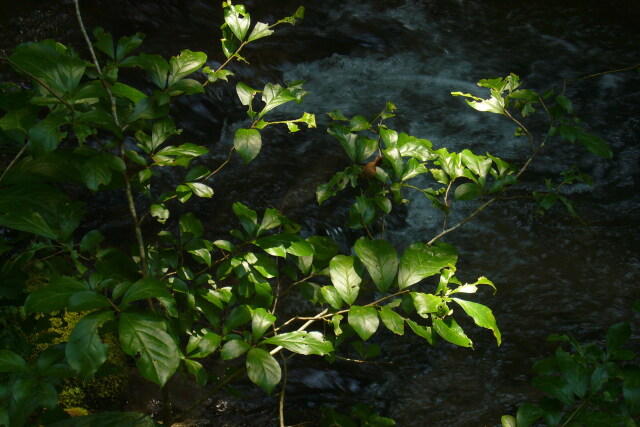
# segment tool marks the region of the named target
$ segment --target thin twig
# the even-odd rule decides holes
[[[7,173],[18,160],[22,155],[25,151],[28,145],[28,142],[25,142],[20,150],[5,169],[0,176],[0,182],[2,182],[2,180],[5,176]]]
[[[235,149],[235,147],[231,147],[227,159],[215,170],[207,175],[202,181],[206,181],[216,174],[224,167],[230,162],[233,153]]]
[[[110,89],[109,85],[106,81],[96,55],[91,41],[86,31],[82,18],[79,6],[79,0],[74,0],[76,15],[80,28],[89,50],[94,64],[104,88],[109,97],[111,105],[111,113],[115,123],[120,128],[120,123],[118,117],[116,107],[116,100]]]
[[[638,68],[640,68],[640,63],[632,66],[619,69],[600,72],[585,76],[573,79],[565,79],[564,82],[567,83],[584,80],[604,75],[609,74],[627,71]]]

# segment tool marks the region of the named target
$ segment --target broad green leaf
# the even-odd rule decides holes
[[[248,235],[253,235],[257,227],[257,212],[251,209],[239,202],[235,202],[232,206],[233,211],[240,221],[242,226]]]
[[[57,241],[58,234],[47,222],[40,213],[26,209],[22,211],[10,212],[0,216],[0,225],[13,229],[27,232],[43,236]]]
[[[371,306],[360,306],[354,305],[349,309],[348,316],[348,322],[358,334],[364,342],[373,335],[379,326],[379,319],[377,310]]]
[[[384,325],[390,330],[395,333],[399,335],[404,335],[404,323],[405,319],[400,315],[387,306],[380,307],[380,317]]]
[[[494,316],[491,310],[487,306],[477,303],[456,298],[451,298],[458,303],[466,313],[471,317],[478,326],[489,329],[492,331],[497,341],[499,347],[501,344],[501,334],[499,330]]]
[[[270,326],[276,321],[276,317],[268,312],[263,308],[258,308],[253,310],[251,314],[252,322],[252,336],[254,341],[259,340]]]
[[[483,188],[474,183],[467,182],[462,184],[457,187],[454,193],[454,199],[463,201],[468,200],[472,200],[479,197],[483,194]]]
[[[138,56],[127,58],[120,62],[120,66],[125,67],[129,67],[138,66],[146,71],[155,85],[162,90],[166,88],[167,81],[169,73],[169,65],[166,60],[159,55],[151,55],[143,53]]]
[[[156,154],[156,156],[183,156],[191,158],[200,156],[208,153],[208,150],[204,147],[194,144],[190,143],[186,143],[179,146],[168,146],[160,150]],[[157,143],[161,144],[166,139],[159,138]]]
[[[262,388],[269,394],[280,381],[281,377],[281,368],[273,356],[266,351],[260,348],[252,348],[247,355],[246,362],[247,374],[251,381]]]
[[[195,194],[199,197],[206,198],[210,198],[212,197],[214,193],[212,188],[204,184],[197,182],[190,182],[185,184],[193,191],[194,195]]]
[[[87,286],[83,283],[68,277],[55,277],[50,280],[48,285],[37,289],[28,296],[25,302],[25,311],[28,313],[41,312],[48,313],[61,310],[65,308],[70,297],[76,293],[87,290]]]
[[[181,355],[177,345],[173,338],[167,332],[167,327],[163,320],[150,313],[141,313],[125,311],[120,314],[119,327],[119,338],[123,352],[131,356],[137,356],[136,365],[143,377],[161,386],[165,385],[180,365]]]
[[[225,334],[230,332],[237,327],[245,324],[251,321],[251,313],[249,308],[245,305],[241,305],[234,308],[225,319],[224,328],[224,332]]]
[[[179,81],[188,75],[198,70],[207,60],[207,55],[202,52],[193,52],[189,49],[185,49],[176,57],[172,57],[169,64],[170,70],[168,80],[168,87],[170,88],[176,84]]]
[[[607,330],[606,337],[606,343],[607,353],[611,355],[613,353],[627,343],[631,336],[631,328],[629,323],[624,322],[622,323],[618,323],[612,326]]]
[[[65,352],[69,365],[80,374],[81,378],[86,379],[90,379],[106,361],[109,345],[102,343],[97,329],[106,322],[113,319],[114,315],[113,311],[97,311],[89,314],[81,318],[75,326],[70,336],[65,348]]]
[[[375,239],[377,240],[370,240],[365,238],[361,238],[354,244],[354,250],[359,258],[365,266],[376,286],[380,292],[386,292],[391,286],[395,278],[398,267],[398,261],[396,251],[390,243],[385,240]],[[343,299],[349,303],[349,302],[343,295]]]
[[[413,321],[409,319],[405,319],[406,322],[410,327],[415,334],[427,340],[430,345],[434,345],[435,337],[433,331],[431,327],[427,327],[420,325]]]
[[[148,298],[171,298],[171,294],[167,290],[165,283],[155,278],[143,278],[134,283],[125,293],[120,304],[121,307],[131,302]]]
[[[33,154],[36,156],[40,156],[53,151],[57,148],[62,139],[66,137],[67,133],[60,130],[61,126],[66,124],[70,121],[66,116],[54,113],[50,113],[47,117],[42,120],[29,129],[29,144]]]
[[[262,99],[265,104],[258,117],[263,117],[265,114],[278,106],[290,101],[295,101],[299,104],[307,92],[303,90],[301,83],[291,85],[291,86],[284,88],[276,84],[267,83],[264,88],[262,96]]]
[[[362,280],[361,275],[354,265],[355,258],[351,256],[337,255],[331,260],[330,265],[329,264],[331,280],[342,300],[346,302],[349,305],[353,304],[357,297],[360,288],[360,284]]]
[[[457,260],[457,250],[451,245],[437,242],[435,246],[428,246],[422,243],[413,243],[404,253],[400,261],[398,276],[398,281],[399,289],[401,290],[418,282],[425,278],[439,273],[441,269],[455,264]]]
[[[189,358],[203,358],[208,356],[216,350],[220,344],[222,337],[217,334],[204,329],[203,330],[204,335],[191,335],[187,347],[187,353]]]
[[[111,170],[104,160],[102,156],[93,156],[86,161],[82,166],[82,179],[89,190],[98,191],[100,185],[105,185],[111,183],[112,174]]]
[[[259,154],[262,144],[260,132],[255,129],[238,129],[235,134],[234,143],[234,147],[241,157],[246,165],[253,160]]]
[[[193,375],[196,379],[197,383],[202,387],[206,385],[208,377],[206,369],[199,362],[189,359],[185,359],[184,362],[188,372]]]
[[[326,340],[322,333],[315,331],[310,332],[304,331],[294,331],[292,332],[279,334],[267,339],[263,340],[262,344],[271,344],[283,347],[295,353],[306,355],[314,354],[319,355],[323,355],[333,351],[333,347],[330,341]]]
[[[342,299],[336,288],[333,286],[323,286],[321,289],[321,293],[324,300],[330,305],[338,311],[342,306]]]
[[[182,235],[189,234],[194,237],[199,237],[204,233],[204,228],[202,224],[197,217],[193,213],[189,212],[181,216],[179,222],[180,232]]]
[[[568,384],[564,378],[550,375],[536,376],[532,381],[532,384],[537,388],[549,394],[564,404],[570,406],[574,404],[575,400],[572,392],[568,390]]]
[[[91,230],[83,236],[80,242],[80,246],[79,248],[81,252],[88,252],[96,248],[105,238],[103,234],[98,230]]]
[[[443,304],[443,298],[430,294],[411,292],[410,294],[413,300],[413,303],[417,313],[423,317],[427,318],[429,313],[434,313],[438,312],[440,305]]]
[[[387,149],[396,146],[398,141],[398,135],[396,131],[389,129],[385,127],[380,127],[379,130],[380,136],[384,144]]]
[[[67,310],[73,312],[78,312],[91,310],[95,309],[111,307],[111,304],[108,298],[98,292],[86,290],[87,291],[75,292],[69,299],[67,305]]]
[[[2,349],[0,352],[0,372],[5,373],[20,373],[27,374],[31,372],[27,363],[21,356],[10,350]]]
[[[239,339],[234,339],[225,343],[222,348],[221,352],[221,356],[222,360],[230,360],[238,357],[248,351],[252,347],[247,343]]]
[[[16,71],[22,73],[27,72],[31,76],[36,77],[47,84],[57,95],[62,96],[66,94],[71,94],[79,84],[85,70],[86,62],[79,58],[72,56],[68,50],[61,44],[54,44],[49,40],[41,42],[32,42],[21,44],[14,49],[10,57],[11,61],[21,68]]]
[[[516,417],[516,422],[518,427],[528,427],[537,421],[543,414],[543,410],[540,408],[528,402],[521,405],[518,409]]]
[[[224,3],[227,5],[224,9],[224,20],[235,36],[241,41],[243,41],[248,31],[250,24],[250,15],[246,11],[244,5],[235,5]]]
[[[610,147],[606,142],[596,135],[590,134],[584,131],[580,131],[578,138],[580,142],[586,149],[598,157],[610,159],[613,157],[613,153]]]
[[[119,39],[116,47],[115,58],[116,61],[120,61],[124,59],[128,54],[139,47],[142,42],[144,37],[143,33],[139,32],[131,36],[124,36]]]
[[[269,29],[269,26],[266,24],[261,22],[257,22],[249,36],[248,40],[249,42],[271,35],[274,31]]]
[[[464,347],[472,347],[472,342],[453,318],[448,318],[443,320],[434,316],[432,319],[433,324],[433,328],[439,336],[453,344]]]

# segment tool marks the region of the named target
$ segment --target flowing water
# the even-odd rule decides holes
[[[385,350],[379,364],[335,364],[327,372],[307,361],[295,361],[289,369],[287,423],[301,422],[313,409],[327,403],[342,408],[359,401],[369,403],[404,426],[474,426],[499,424],[500,414],[513,413],[518,404],[537,393],[529,384],[533,361],[554,351],[544,338],[551,333],[571,333],[581,339],[600,340],[610,324],[632,318],[630,304],[640,297],[639,195],[640,81],[637,71],[611,74],[569,84],[566,91],[590,130],[608,140],[614,151],[613,161],[593,159],[582,148],[559,143],[548,148],[523,178],[530,190],[538,189],[543,176],[554,176],[576,163],[594,177],[595,186],[577,185],[569,193],[587,225],[580,224],[558,208],[542,218],[533,214],[534,206],[520,200],[497,204],[445,240],[455,243],[460,250],[459,275],[465,281],[484,274],[498,285],[498,294],[477,296],[495,311],[505,343],[498,349],[489,333],[468,327],[476,349],[460,349],[445,345],[429,347],[417,337],[381,335]],[[285,28],[245,52],[252,66],[233,65],[237,77],[257,88],[268,81],[305,80],[309,93],[302,105],[285,108],[282,118],[306,111],[317,113],[320,128],[327,123],[322,113],[338,108],[348,115],[378,113],[388,100],[398,105],[398,117],[389,126],[456,151],[467,147],[481,154],[486,151],[515,162],[527,155],[527,142],[512,137],[514,128],[504,118],[472,111],[460,99],[449,96],[450,91],[477,92],[476,80],[518,73],[526,87],[541,91],[569,79],[640,63],[640,3],[636,0],[559,2],[540,0],[530,2],[450,0],[335,0],[323,1],[247,1],[253,18],[271,22],[294,11],[299,4],[307,6],[306,20],[295,28]],[[318,212],[315,206],[314,188],[347,164],[338,144],[318,129],[288,136],[278,130],[265,132],[262,156],[246,168],[234,163],[215,186],[217,206],[198,205],[210,226],[223,231],[229,221],[229,203],[239,199],[258,209],[273,203],[302,224],[307,232],[350,238],[339,226],[346,213],[344,207],[331,217],[332,203]],[[141,30],[147,33],[146,49],[167,55],[186,48],[208,52],[212,66],[222,59],[217,43],[221,11],[217,4],[200,1],[100,1],[83,5],[88,26],[100,25],[120,36]],[[246,124],[232,90],[210,87],[202,100],[179,106],[175,110],[190,141],[215,147],[214,163],[225,159],[235,129]],[[274,424],[274,400],[253,393],[251,399],[210,400],[200,424],[239,426]],[[427,240],[438,232],[442,218],[419,199],[392,220],[386,236],[402,247],[416,239]],[[67,39],[77,39],[67,1],[44,11],[66,24],[48,24],[45,31]],[[41,5],[26,1],[9,12],[19,17]],[[461,205],[450,225],[473,208]],[[114,201],[113,214],[126,211]]]

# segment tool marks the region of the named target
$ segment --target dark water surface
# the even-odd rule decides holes
[[[523,178],[531,190],[539,188],[543,176],[553,176],[576,163],[594,177],[594,187],[576,186],[569,191],[587,226],[574,221],[558,208],[542,218],[533,214],[534,206],[518,200],[495,205],[446,240],[455,243],[460,250],[459,277],[468,281],[485,274],[498,286],[497,296],[478,296],[494,310],[503,334],[504,344],[498,349],[490,334],[469,327],[476,350],[460,349],[444,345],[432,348],[416,337],[381,336],[386,351],[380,360],[393,365],[337,364],[325,373],[301,360],[293,364],[289,372],[287,423],[301,422],[314,407],[341,402],[368,402],[403,426],[478,426],[499,424],[499,415],[515,411],[518,404],[536,393],[529,385],[532,362],[554,350],[544,339],[549,333],[571,333],[582,339],[601,339],[609,325],[631,318],[630,304],[640,297],[639,195],[640,79],[637,72],[610,74],[568,85],[567,92],[588,128],[608,141],[615,152],[613,161],[592,159],[582,148],[563,144],[551,145]],[[316,112],[322,129],[324,112],[338,108],[348,115],[377,113],[388,100],[399,106],[399,116],[390,126],[456,151],[468,147],[481,154],[486,151],[517,163],[528,153],[526,142],[512,137],[514,128],[502,118],[475,112],[448,92],[477,91],[477,80],[517,73],[528,87],[540,91],[569,79],[640,63],[640,1],[484,1],[338,0],[322,1],[246,1],[253,19],[270,22],[293,12],[299,4],[307,6],[306,20],[299,26],[285,29],[245,50],[252,67],[232,65],[238,77],[252,86],[303,79],[310,93],[301,106],[287,108],[282,117],[298,115],[303,111]],[[215,185],[214,208],[202,202],[200,212],[214,229],[226,230],[232,200],[241,200],[258,209],[273,203],[302,224],[309,233],[343,234],[339,226],[346,213],[343,207],[333,220],[315,208],[314,188],[347,163],[337,144],[320,129],[288,136],[276,130],[265,133],[262,155],[247,168],[236,163]],[[199,1],[112,1],[82,2],[88,27],[99,25],[118,35],[146,32],[146,50],[172,56],[185,48],[207,51],[212,67],[223,60],[218,45],[221,10],[217,3]],[[174,109],[189,141],[216,147],[212,162],[222,162],[244,117],[232,89],[212,86],[205,97]],[[2,48],[20,40],[23,22],[39,25],[35,34],[78,40],[69,2],[25,2],[1,9],[3,31],[16,39],[5,39]],[[274,401],[255,393],[250,400],[212,400],[201,425],[267,425],[274,422]],[[441,219],[425,202],[416,200],[392,224],[386,235],[402,247],[415,239],[429,240],[441,226]],[[451,224],[473,208],[461,205]],[[126,215],[124,207],[114,203],[114,215]],[[32,18],[34,10],[55,20]]]

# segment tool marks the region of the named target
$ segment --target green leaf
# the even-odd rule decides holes
[[[542,409],[530,403],[523,403],[518,409],[516,418],[517,426],[520,427],[527,427],[536,422],[543,414]]]
[[[501,334],[499,330],[494,316],[491,310],[487,306],[477,303],[459,299],[457,298],[451,298],[458,303],[466,313],[471,317],[478,326],[489,329],[492,331],[497,341],[499,347],[501,344]]]
[[[69,299],[67,305],[68,305],[67,310],[73,312],[78,312],[91,310],[95,309],[111,307],[111,304],[108,298],[101,294],[94,291],[88,291],[75,292]]]
[[[164,321],[153,314],[132,312],[125,311],[120,314],[119,327],[119,338],[123,352],[131,356],[137,356],[136,364],[142,376],[160,386],[164,386],[180,365],[181,355],[177,345],[173,338],[167,332],[167,327]]]
[[[448,244],[438,243],[434,246],[428,246],[422,243],[413,243],[404,253],[400,261],[398,276],[398,281],[399,289],[401,290],[418,282],[425,278],[439,273],[441,269],[455,264],[457,260],[457,252],[454,246]]]
[[[357,297],[360,288],[360,284],[362,280],[361,275],[354,265],[355,258],[351,256],[337,255],[330,262],[329,271],[333,285],[341,298],[343,300],[349,305],[353,304]]]
[[[81,252],[88,252],[96,248],[105,238],[103,234],[98,230],[91,230],[82,237],[79,248]]]
[[[67,136],[66,132],[60,131],[61,126],[67,124],[69,120],[66,116],[54,113],[52,113],[29,129],[29,142],[31,150],[36,157],[54,151],[58,146],[61,140]]]
[[[365,238],[361,238],[354,244],[354,250],[359,258],[365,266],[376,286],[380,292],[387,292],[391,286],[395,278],[398,267],[397,253],[393,246],[385,240],[375,239],[377,240],[370,240]]]
[[[326,340],[322,333],[315,331],[310,332],[306,331],[294,331],[292,332],[279,334],[267,339],[263,340],[262,344],[269,344],[281,346],[295,353],[306,355],[314,354],[317,355],[324,355],[333,351],[333,346],[330,341]]]
[[[112,173],[108,165],[104,161],[104,159],[101,155],[90,157],[82,166],[82,179],[88,188],[94,191],[98,191],[100,185],[105,185],[111,183]]]
[[[206,385],[208,377],[206,369],[199,362],[189,359],[185,359],[184,362],[188,372],[193,375],[196,379],[197,383],[202,387]]]
[[[249,36],[248,40],[249,42],[271,35],[274,31],[269,29],[269,26],[266,24],[261,22],[257,22]]]
[[[239,339],[234,339],[225,343],[221,351],[221,356],[222,360],[230,360],[238,357],[248,351],[252,347],[247,343]]]
[[[270,326],[276,321],[276,317],[268,312],[263,308],[258,308],[253,310],[251,314],[252,322],[252,336],[254,341],[259,340]]]
[[[29,374],[30,370],[27,363],[21,356],[10,350],[2,349],[0,352],[0,372],[5,373],[20,373]]]
[[[472,200],[479,197],[483,194],[483,188],[474,183],[463,183],[457,187],[454,193],[454,199],[463,201],[468,200]]]
[[[194,195],[195,194],[199,197],[206,198],[210,198],[212,197],[214,193],[212,188],[204,184],[196,182],[190,182],[185,184],[193,191]]]
[[[199,237],[204,233],[204,228],[202,224],[197,217],[193,213],[189,212],[181,216],[179,222],[180,231],[181,235],[186,235],[187,233],[191,236],[195,237]]]
[[[187,347],[187,353],[190,358],[203,358],[208,356],[216,350],[220,344],[222,337],[215,333],[203,329],[204,335],[191,335]]]
[[[257,227],[257,213],[240,202],[235,202],[232,206],[233,211],[240,221],[242,226],[248,235],[253,235]]]
[[[188,75],[198,70],[207,60],[207,55],[202,52],[193,52],[189,49],[185,49],[176,57],[172,57],[169,64],[170,70],[168,80],[168,87],[171,88],[179,81]]]
[[[169,72],[169,65],[165,59],[158,55],[151,55],[142,53],[139,56],[127,58],[119,63],[123,67],[130,67],[137,66],[145,70],[149,75],[153,83],[161,90],[165,89]]]
[[[405,319],[400,315],[387,306],[380,307],[380,317],[384,325],[390,330],[395,333],[399,335],[404,335],[404,323]]]
[[[453,344],[464,347],[472,347],[472,342],[466,335],[454,319],[450,318],[443,320],[436,317],[432,317],[433,327],[437,334],[447,341],[451,342]]]
[[[25,211],[9,212],[0,216],[0,225],[5,227],[40,235],[55,240],[58,238],[58,233],[52,229],[45,219],[38,212],[23,210]]]
[[[234,308],[225,319],[224,328],[224,333],[226,334],[230,332],[237,327],[243,325],[247,323],[251,320],[251,313],[247,305],[241,305]]]
[[[431,327],[427,327],[420,325],[413,321],[409,319],[405,319],[406,322],[410,327],[415,334],[427,340],[430,345],[434,345],[435,339],[432,328]]]
[[[50,280],[48,285],[37,289],[28,296],[25,302],[25,311],[28,313],[41,312],[48,313],[61,310],[65,308],[70,297],[76,293],[87,290],[87,288],[85,284],[69,277],[55,277]]]
[[[246,165],[253,160],[259,154],[262,144],[260,132],[255,129],[238,129],[235,134],[234,142],[234,146],[243,160]]]
[[[135,301],[148,298],[171,298],[171,294],[167,290],[166,285],[160,280],[153,278],[144,278],[135,282],[125,293],[121,301],[120,306],[124,306],[129,303]]]
[[[607,353],[611,355],[613,353],[627,343],[631,336],[631,328],[629,324],[625,322],[613,325],[609,328],[606,334],[606,343]]]
[[[411,292],[410,295],[413,299],[413,303],[417,313],[423,317],[427,318],[429,313],[436,313],[444,302],[442,298],[431,294],[419,293],[415,292]]]
[[[354,305],[349,309],[348,316],[348,322],[358,334],[364,342],[373,335],[379,326],[379,319],[377,310],[371,306],[360,306]]]
[[[323,286],[321,289],[321,293],[324,300],[330,305],[338,311],[342,306],[342,299],[336,288],[333,286]]]
[[[265,104],[259,115],[260,118],[273,109],[287,102],[292,101],[300,102],[307,92],[303,90],[301,83],[295,84],[291,86],[284,88],[276,84],[267,83],[264,88],[262,96],[262,99]]]
[[[276,385],[280,382],[281,376],[281,368],[273,356],[263,349],[257,348],[253,348],[248,352],[246,362],[247,374],[250,380],[270,394]]]
[[[250,15],[245,11],[245,7],[242,5],[233,5],[225,3],[226,7],[224,9],[224,20],[235,36],[241,41],[243,41],[248,31],[250,24]]]
[[[111,311],[97,311],[89,314],[81,318],[76,324],[69,337],[69,339],[65,348],[65,352],[69,365],[80,374],[81,378],[85,379],[90,379],[106,361],[109,346],[102,342],[98,333],[98,328],[106,322],[114,318],[114,313]]]
[[[599,137],[595,135],[582,131],[580,131],[578,138],[579,140],[586,149],[598,157],[610,159],[613,157],[613,153],[609,145],[603,140]]]
[[[555,97],[556,101],[568,114],[572,114],[573,112],[573,107],[571,102],[570,99],[562,95],[559,95]]]
[[[75,57],[61,44],[48,40],[41,42],[34,42],[24,43],[16,47],[11,54],[10,58],[13,63],[21,68],[17,71],[21,73],[26,71],[31,76],[36,77],[47,84],[57,95],[62,96],[66,94],[71,94],[78,86],[85,70],[86,62],[79,58]]]

